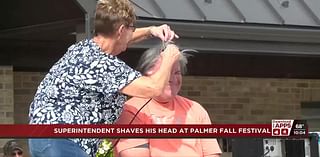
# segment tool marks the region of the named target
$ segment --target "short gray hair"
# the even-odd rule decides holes
[[[159,58],[161,52],[165,49],[167,45],[171,44],[175,44],[172,42],[168,42],[164,43],[160,43],[151,48],[147,49],[142,55],[140,58],[140,59],[136,68],[139,71],[143,74],[144,74],[154,66],[156,62]],[[181,70],[181,73],[184,74],[187,72],[187,66],[188,60],[187,58],[192,55],[184,52],[190,51],[192,52],[196,52],[196,50],[188,49],[184,49],[186,50],[181,50],[179,61]]]

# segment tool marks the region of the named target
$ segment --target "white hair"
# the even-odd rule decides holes
[[[153,47],[148,49],[144,52],[140,58],[140,59],[136,68],[139,71],[143,74],[144,74],[153,67],[156,62],[159,58],[161,52],[170,44],[175,44],[172,42],[165,42],[167,43],[162,43],[158,44]],[[191,56],[188,52],[197,52],[196,50],[190,49],[184,49],[186,50],[181,50],[179,61],[181,70],[181,73],[184,74],[188,71],[187,70],[188,57]]]

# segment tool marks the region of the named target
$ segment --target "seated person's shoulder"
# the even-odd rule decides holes
[[[177,101],[182,102],[182,103],[187,105],[191,107],[191,106],[194,107],[201,107],[202,109],[202,106],[197,102],[188,98],[178,95],[176,97]]]
[[[198,102],[182,96],[177,95],[176,97],[178,101],[183,103],[183,104],[187,106],[185,107],[196,109],[201,111],[202,112],[207,112],[205,108],[199,103]]]
[[[145,98],[133,97],[131,98],[125,102],[125,107],[128,106],[138,108],[142,107],[145,103],[147,103],[149,99]]]

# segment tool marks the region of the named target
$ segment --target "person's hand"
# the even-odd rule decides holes
[[[152,36],[160,38],[161,40],[167,42],[165,41],[170,41],[174,38],[179,38],[179,36],[172,30],[171,30],[170,26],[166,25],[168,24],[164,24],[160,26],[153,26],[150,28],[150,32]]]

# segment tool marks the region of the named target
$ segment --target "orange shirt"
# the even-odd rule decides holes
[[[154,100],[151,100],[139,113],[135,118],[132,124],[211,124],[208,114],[204,108],[199,104],[186,98],[180,96],[176,96],[172,102],[164,104],[160,104]],[[152,157],[168,157],[177,156],[181,157],[188,156],[196,157],[207,156],[214,154],[221,154],[221,151],[216,139],[212,138],[208,139],[200,138],[185,138],[181,139],[174,138],[176,139],[121,139],[117,145],[115,150],[116,154],[121,151],[130,148],[141,145],[142,144],[149,143],[149,149]],[[125,103],[124,109],[118,120],[115,124],[128,124],[137,112],[149,99],[139,98],[134,97],[129,100]]]

